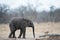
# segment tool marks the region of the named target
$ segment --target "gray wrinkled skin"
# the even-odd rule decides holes
[[[16,38],[15,35],[15,31],[19,29],[20,30],[20,34],[19,34],[18,38],[21,38],[22,33],[23,34],[23,38],[25,38],[26,27],[32,27],[33,31],[33,36],[35,37],[34,29],[34,25],[32,21],[27,19],[21,18],[13,18],[10,23],[9,25],[11,33],[9,34],[9,38]]]

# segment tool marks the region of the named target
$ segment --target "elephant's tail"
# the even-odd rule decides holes
[[[33,26],[33,35],[35,39],[35,31]]]

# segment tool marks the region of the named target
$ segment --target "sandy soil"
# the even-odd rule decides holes
[[[41,23],[37,24],[39,23],[34,23],[35,29],[35,34],[36,38],[39,38],[40,35],[44,35],[47,30],[49,33],[50,34],[60,34],[60,22],[56,23],[51,22],[53,23],[49,22],[47,23]],[[8,38],[9,32],[10,34],[9,24],[0,24],[0,38]],[[28,28],[27,26],[26,31],[26,38],[33,38],[32,28]],[[19,32],[19,30],[16,31],[16,35],[18,38]]]

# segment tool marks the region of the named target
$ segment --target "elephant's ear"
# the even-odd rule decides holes
[[[25,26],[27,26],[26,20],[25,22],[24,20],[22,24]]]

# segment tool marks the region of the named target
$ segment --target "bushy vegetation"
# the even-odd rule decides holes
[[[4,4],[0,4],[0,23],[8,23],[9,22],[11,18],[16,17],[21,17],[29,19],[33,21],[41,23],[39,22],[52,22],[50,21],[59,22],[60,20],[60,8],[54,10],[53,12],[51,11],[48,12],[44,10],[40,12],[36,11],[36,8],[32,8],[32,6],[28,5],[27,7],[25,6],[21,6],[15,9],[9,9],[9,6],[8,6]]]

